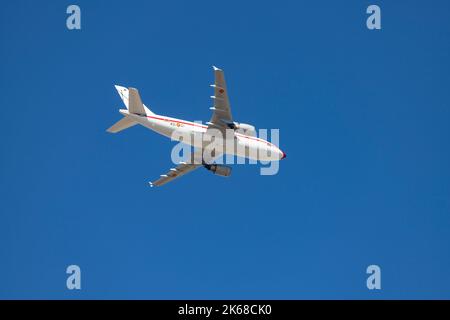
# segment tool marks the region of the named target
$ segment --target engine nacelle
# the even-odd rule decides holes
[[[232,168],[228,166],[221,165],[215,164],[206,164],[204,165],[207,170],[211,171],[215,174],[220,176],[227,177],[231,175]]]
[[[255,127],[249,124],[241,123],[234,122],[234,129],[238,132],[242,134],[252,136],[256,136],[256,131]]]

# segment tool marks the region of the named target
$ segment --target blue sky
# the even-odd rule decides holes
[[[0,38],[2,124],[0,128],[0,191],[2,204],[0,230],[0,298],[89,298],[186,299],[196,298],[309,299],[450,298],[450,124],[450,26],[448,1],[245,1],[76,1],[82,12],[82,30],[70,32],[66,27],[66,8],[72,1],[19,1],[2,3]],[[232,178],[219,178],[202,169],[162,188],[149,188],[147,183],[170,168],[171,141],[139,126],[113,136],[104,130],[120,118],[122,104],[113,84],[138,87],[145,103],[156,113],[194,121],[210,119],[212,64],[224,68],[235,120],[253,124],[258,128],[280,128],[280,147],[288,154],[276,176],[260,176],[258,165],[234,166]],[[82,291],[66,290],[66,266],[77,263],[82,269]],[[377,263],[382,271],[382,291],[369,291],[366,287],[366,266]],[[382,13],[382,30],[371,31],[366,28],[366,7],[378,3]]]

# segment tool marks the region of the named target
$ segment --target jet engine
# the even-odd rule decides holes
[[[231,172],[232,168],[228,166],[221,165],[215,164],[204,164],[205,168],[210,171],[217,175],[225,177],[227,177],[231,175]]]
[[[256,131],[255,127],[249,124],[233,122],[233,129],[242,134],[252,136],[256,136]]]

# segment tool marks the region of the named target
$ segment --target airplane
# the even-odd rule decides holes
[[[114,85],[127,109],[118,110],[124,117],[109,128],[106,132],[116,133],[139,124],[162,135],[173,139],[175,132],[191,136],[198,135],[204,137],[210,135],[215,131],[223,133],[223,137],[229,137],[224,133],[231,130],[234,143],[239,147],[232,150],[212,152],[213,160],[225,154],[229,154],[254,160],[271,161],[277,161],[286,158],[286,154],[273,144],[263,139],[256,137],[256,130],[254,126],[243,123],[234,122],[232,116],[224,73],[222,69],[213,66],[215,82],[210,86],[214,88],[214,95],[210,97],[215,101],[211,109],[213,113],[210,121],[205,125],[198,123],[155,114],[147,107],[143,103],[137,89]],[[182,141],[197,149],[191,155],[190,161],[183,161],[153,182],[149,182],[150,186],[161,186],[202,166],[217,175],[227,177],[231,175],[231,167],[204,160],[205,139],[192,139],[195,141]]]

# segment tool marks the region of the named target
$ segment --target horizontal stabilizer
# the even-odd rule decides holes
[[[123,118],[114,124],[114,125],[107,129],[107,132],[114,133],[116,133],[133,126],[137,124],[136,122],[131,119],[127,117],[125,117]]]
[[[129,112],[135,114],[142,115],[146,115],[146,112],[139,94],[138,90],[134,88],[129,88]]]

